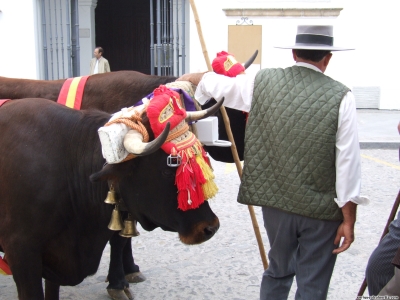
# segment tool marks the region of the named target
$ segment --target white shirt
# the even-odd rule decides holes
[[[97,59],[95,65],[94,69],[93,74],[98,74],[98,71],[99,59]]]
[[[357,204],[368,204],[370,199],[360,196],[361,182],[361,172],[360,151],[358,138],[356,109],[354,96],[350,90],[345,96],[342,101],[339,108],[338,127],[336,138],[336,189],[337,197],[333,200],[342,208],[349,200]],[[218,101],[225,97],[224,106],[231,108],[248,112],[250,111],[256,74],[241,74],[233,78],[217,74],[213,72],[209,72],[204,74],[196,89],[195,97],[200,104],[205,104],[211,97]],[[304,63],[296,63],[296,66],[306,67],[321,72],[318,68],[310,64]]]

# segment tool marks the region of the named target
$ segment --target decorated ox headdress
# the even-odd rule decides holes
[[[237,62],[237,61],[233,55],[225,51],[220,51],[222,52],[217,53],[217,57],[212,61],[212,67],[215,73],[216,73],[230,77],[235,77],[239,74],[245,72],[245,68],[241,63]]]
[[[171,129],[167,139],[161,147],[167,154],[181,156],[181,163],[178,167],[176,173],[176,185],[178,189],[178,209],[185,210],[194,209],[198,207],[207,199],[214,197],[218,190],[217,185],[213,182],[214,177],[209,160],[200,142],[193,133],[189,131],[189,127],[185,120],[187,116],[185,109],[181,106],[179,94],[162,85],[154,91],[154,97],[149,103],[147,109],[147,115],[156,138],[162,133],[167,123],[170,123]]]

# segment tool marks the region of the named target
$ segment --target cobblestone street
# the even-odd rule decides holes
[[[247,207],[236,202],[239,180],[234,164],[228,164],[213,162],[217,183],[220,189],[216,198],[210,201],[212,208],[220,219],[221,227],[215,236],[208,242],[195,246],[186,246],[179,241],[176,233],[167,232],[157,229],[152,232],[147,232],[138,227],[141,235],[133,240],[134,258],[147,278],[145,282],[131,285],[136,300],[159,299],[177,300],[224,299],[246,300],[259,299],[259,287],[263,270],[258,248]],[[364,278],[364,273],[368,258],[380,239],[383,230],[400,187],[400,167],[398,150],[367,150],[361,150],[362,160],[362,195],[368,196],[372,203],[368,206],[359,206],[356,227],[356,240],[348,251],[338,256],[327,299],[354,299]],[[61,287],[60,299],[109,299],[106,290],[105,278],[107,273],[109,258],[109,247],[107,246],[97,273],[75,287]],[[14,282],[11,276],[0,276],[0,300],[18,299]],[[254,207],[256,212],[266,251],[270,250],[262,220],[260,207]],[[296,287],[294,283],[289,299],[293,299]]]

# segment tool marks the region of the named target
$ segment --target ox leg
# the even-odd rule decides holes
[[[18,295],[19,300],[43,300],[44,296],[42,282],[42,263],[41,256],[31,248],[28,247],[24,244],[23,246],[15,247],[7,252],[7,259],[17,287]],[[25,250],[29,248],[29,252]]]
[[[130,283],[137,283],[142,282],[146,280],[146,278],[140,271],[139,266],[135,264],[132,252],[131,238],[127,238],[127,240],[126,244],[123,249],[123,266],[126,280]]]
[[[48,280],[45,280],[45,300],[59,300],[59,295],[60,285],[58,284],[56,284]]]
[[[119,235],[116,231],[112,236],[110,240],[110,262],[108,275],[108,279],[109,283],[107,287],[108,292],[110,296],[114,299],[122,300],[125,299],[133,299],[132,293],[129,288],[129,283],[126,281],[123,266],[123,249],[127,242],[127,239]]]

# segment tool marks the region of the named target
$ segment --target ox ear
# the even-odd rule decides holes
[[[123,163],[115,164],[108,164],[103,167],[102,170],[91,175],[90,176],[89,178],[91,182],[95,182],[113,180],[117,180],[122,177],[127,175],[132,169],[132,165],[130,165],[135,163],[135,160],[130,160]]]

